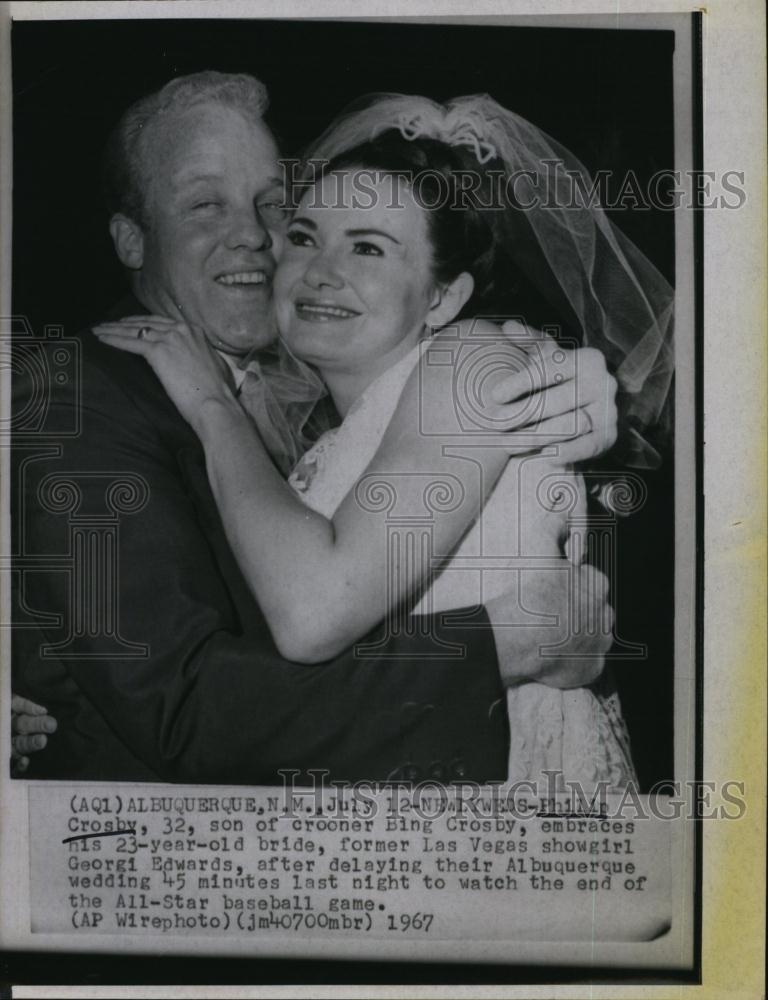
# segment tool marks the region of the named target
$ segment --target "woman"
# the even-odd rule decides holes
[[[306,190],[289,228],[275,281],[275,309],[281,338],[292,354],[316,368],[342,419],[340,428],[324,432],[284,483],[200,331],[181,330],[173,321],[151,316],[100,330],[104,341],[145,355],[204,445],[211,483],[232,547],[285,657],[316,663],[347,647],[382,619],[384,609],[447,610],[480,602],[515,587],[525,608],[524,558],[562,568],[570,514],[585,510],[584,484],[545,443],[548,421],[538,423],[530,454],[510,459],[488,436],[498,416],[492,395],[500,372],[541,350],[567,355],[554,341],[518,334],[502,342],[488,326],[445,327],[465,315],[497,314],[512,278],[522,279],[520,263],[549,299],[564,303],[581,327],[583,342],[606,349],[623,380],[636,445],[645,446],[637,431],[660,415],[669,384],[671,292],[651,265],[597,210],[565,204],[557,181],[536,204],[531,184],[546,174],[545,161],[577,162],[535,128],[486,97],[459,98],[445,108],[423,98],[383,97],[337,121],[313,149],[310,159],[330,161]],[[585,784],[602,780],[619,789],[635,777],[617,699],[586,688],[565,691],[529,683],[509,692],[510,778],[538,779],[548,769]],[[267,394],[287,381],[282,371],[276,379],[263,372],[258,391],[243,398],[274,452],[292,453],[281,432],[285,414],[303,411],[283,401],[279,420],[265,420]],[[404,438],[435,432],[435,448],[429,468],[408,468]],[[386,512],[398,523],[422,524],[427,493],[441,492],[428,511],[429,531],[388,531]],[[366,483],[364,470],[378,449],[378,466],[394,470],[387,483]],[[548,417],[551,422],[567,411],[573,387],[564,382]],[[552,502],[566,485],[575,500],[570,511]],[[294,441],[301,436],[302,415],[294,421]]]

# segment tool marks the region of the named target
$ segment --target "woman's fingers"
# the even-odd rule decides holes
[[[146,325],[142,326],[132,326],[126,323],[105,323],[92,329],[94,333],[101,341],[106,336],[125,337],[131,340],[143,340],[149,343],[155,343],[159,340],[167,340],[173,333],[173,329],[166,329],[160,330],[156,327]]]
[[[155,343],[145,338],[139,338],[134,334],[128,334],[121,332],[104,331],[94,330],[95,335],[104,343],[128,352],[144,356],[148,356]]]
[[[151,316],[145,317],[134,317],[97,324],[92,329],[93,333],[100,339],[104,339],[105,335],[120,335],[150,342],[166,341],[170,343],[175,337],[185,341],[192,340],[206,340],[204,331],[199,327],[191,326],[180,320],[172,320]]]
[[[165,335],[173,332],[188,333],[189,329],[183,321],[149,315],[148,316],[128,317],[107,321],[94,325],[91,329],[97,333],[103,330],[119,330],[136,335],[141,330],[154,330]]]
[[[126,324],[134,326],[152,325],[165,326],[174,326],[179,324],[180,320],[153,314],[146,314],[140,315],[121,317],[117,320],[108,321],[104,324],[99,325],[118,324]]]

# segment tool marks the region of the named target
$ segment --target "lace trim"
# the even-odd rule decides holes
[[[329,451],[333,449],[338,433],[338,429],[331,429],[324,434],[305,454],[288,477],[288,483],[297,493],[302,494],[307,492],[318,473],[324,465]]]
[[[631,757],[629,736],[622,714],[617,692],[604,695],[585,688],[564,691],[537,684],[529,684],[508,692],[508,706],[511,738],[508,777],[510,781],[537,781],[541,787],[549,787],[548,770],[562,775],[557,784],[558,790],[565,790],[565,781],[578,782],[586,788],[605,781],[610,791],[620,791],[637,780]]]

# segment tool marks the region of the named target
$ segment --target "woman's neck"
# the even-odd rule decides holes
[[[355,402],[373,382],[409,353],[426,335],[425,329],[420,334],[405,338],[391,351],[381,357],[346,366],[340,364],[318,365],[318,369],[329,390],[339,415],[343,418]]]

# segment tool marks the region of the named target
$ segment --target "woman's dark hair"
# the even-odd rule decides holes
[[[520,318],[533,327],[554,326],[571,335],[573,316],[522,212],[512,199],[504,163],[495,158],[481,165],[471,148],[424,137],[408,138],[393,128],[332,158],[315,172],[316,179],[336,169],[362,168],[406,178],[416,199],[427,212],[428,230],[433,252],[432,271],[436,282],[447,283],[466,270],[475,280],[474,292],[457,317]]]
[[[494,175],[501,178],[504,172],[501,163],[480,166],[471,150],[429,138],[406,139],[397,129],[391,129],[370,140],[339,154],[322,167],[321,176],[329,172],[352,168],[360,168],[403,177],[409,184],[416,200],[426,210],[432,253],[432,274],[438,283],[448,283],[465,271],[473,276],[476,288],[461,314],[474,315],[490,307],[498,268],[498,242],[494,234],[499,214],[498,193],[494,191]],[[506,280],[509,284],[509,262],[506,263]]]

